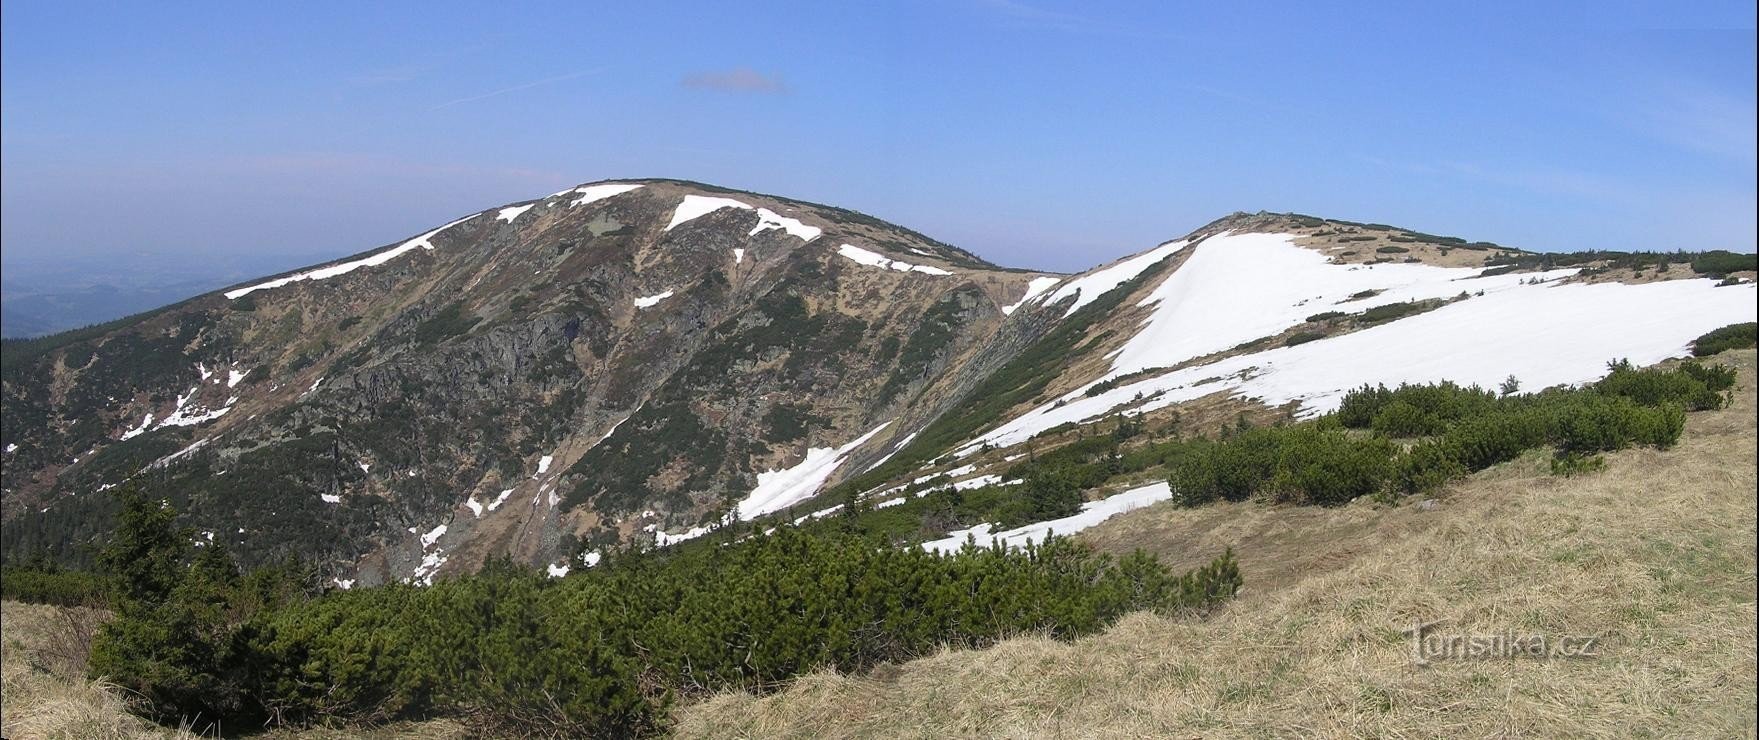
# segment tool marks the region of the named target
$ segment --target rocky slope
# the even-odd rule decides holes
[[[323,266],[253,282],[96,328],[4,346],[4,546],[10,554],[45,549],[73,561],[106,530],[110,487],[132,484],[185,510],[203,537],[257,562],[293,554],[321,561],[341,584],[427,579],[503,553],[559,572],[614,544],[666,545],[734,519],[792,517],[891,490],[930,469],[985,484],[985,465],[1059,429],[1125,414],[1163,415],[1210,405],[1219,419],[1249,408],[1312,412],[1361,381],[1456,379],[1491,384],[1512,373],[1532,387],[1592,379],[1611,357],[1659,360],[1707,329],[1753,318],[1753,284],[1718,286],[1690,270],[1655,271],[1641,281],[1609,273],[1606,259],[1555,270],[1516,250],[1373,225],[1273,214],[1237,214],[1153,249],[1072,277],[1005,269],[919,234],[848,210],[674,180],[601,182],[467,216],[409,239]]]

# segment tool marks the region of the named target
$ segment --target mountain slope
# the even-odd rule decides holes
[[[101,531],[106,488],[128,480],[173,497],[202,530],[254,561],[295,553],[335,563],[344,580],[425,577],[456,557],[461,567],[501,551],[541,562],[571,550],[573,539],[604,542],[697,524],[803,460],[831,470],[818,450],[842,448],[870,429],[867,448],[846,452],[870,459],[914,422],[932,415],[961,366],[989,344],[1034,274],[996,268],[958,249],[841,209],[664,180],[586,185],[544,199],[476,213],[384,249],[201,297],[58,342],[9,344],[5,372],[7,548],[71,547]]]
[[[1367,382],[1454,380],[1494,385],[1512,373],[1528,388],[1596,379],[1616,356],[1646,363],[1679,353],[1695,335],[1754,316],[1753,284],[1719,285],[1682,266],[1626,276],[1616,257],[1588,256],[1566,269],[1519,250],[1385,227],[1286,214],[1236,214],[1146,251],[1071,277],[1009,270],[913,232],[845,209],[673,180],[598,182],[466,216],[411,238],[342,260],[245,284],[88,330],[4,346],[4,549],[76,560],[108,527],[109,488],[129,483],[170,499],[211,540],[257,562],[293,555],[320,560],[342,586],[434,577],[504,554],[563,573],[618,545],[672,545],[736,521],[825,515],[853,501],[888,506],[902,489],[943,474],[963,489],[998,486],[1007,460],[1078,437],[1078,428],[1132,414],[1158,423],[1190,413],[1193,431],[1250,416],[1266,420],[1326,410],[1345,389]]]

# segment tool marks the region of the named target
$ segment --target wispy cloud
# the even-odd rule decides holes
[[[1759,118],[1752,96],[1743,98],[1693,82],[1676,80],[1659,86],[1654,105],[1645,107],[1641,125],[1653,135],[1680,147],[1749,163],[1759,159],[1759,149],[1756,145],[1755,131],[1759,126]]]
[[[979,5],[1006,19],[1025,25],[1055,31],[1079,34],[1151,39],[1176,40],[1184,38],[1178,35],[1135,26],[1105,21],[1077,14],[1047,9],[1015,0],[978,0]]]
[[[778,77],[767,75],[746,67],[738,67],[724,72],[702,72],[689,75],[681,79],[681,85],[689,89],[764,94],[778,94],[788,92],[788,86]]]
[[[429,108],[430,112],[466,103],[474,102],[502,95],[587,76],[602,72],[605,69],[601,67],[533,81],[495,90],[482,94],[451,100]]]

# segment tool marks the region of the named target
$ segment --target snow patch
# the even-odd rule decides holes
[[[570,567],[565,564],[552,564],[547,567],[547,573],[550,578],[558,578],[566,576],[570,572]]]
[[[503,208],[499,210],[496,220],[504,221],[510,224],[521,215],[534,207],[537,203],[526,204],[526,205]]]
[[[686,195],[676,208],[672,218],[665,230],[669,231],[681,224],[715,211],[725,208],[736,208],[750,210],[752,206],[731,198],[690,195]]]
[[[1309,417],[1335,410],[1348,390],[1366,384],[1434,383],[1445,380],[1491,388],[1512,373],[1530,390],[1591,382],[1605,376],[1609,360],[1624,358],[1640,366],[1687,354],[1692,338],[1730,323],[1754,321],[1759,310],[1755,286],[1718,286],[1706,278],[1633,285],[1617,283],[1515,284],[1420,314],[1340,336],[1228,358],[1137,381],[1088,398],[1082,388],[1008,422],[973,441],[956,454],[971,454],[985,443],[1006,448],[1062,423],[1083,422],[1121,411],[1145,413],[1219,392],[1254,398],[1271,407],[1298,402],[1301,415]]]
[[[875,252],[848,244],[839,245],[838,253],[846,258],[864,265],[903,272],[916,272],[938,276],[950,276],[953,272],[927,265],[916,265],[888,258]]]
[[[154,413],[148,412],[138,427],[124,431],[120,438],[122,440],[128,440],[143,433],[149,429],[154,419]]]
[[[356,581],[353,579],[341,579],[339,577],[333,578],[333,582],[340,590],[350,590],[354,585]]]
[[[339,504],[342,500],[340,495],[326,494],[320,494],[320,497],[323,502],[330,504]]]
[[[486,506],[488,511],[493,511],[497,509],[511,496],[515,489],[510,488],[501,491],[495,499]]]
[[[1064,319],[1073,314],[1082,307],[1096,300],[1105,293],[1134,278],[1155,264],[1183,249],[1188,243],[1185,239],[1166,243],[1134,257],[1127,258],[1112,265],[1076,277],[1066,282],[1046,299],[1044,303],[1053,305],[1072,296],[1076,299],[1064,313]]]
[[[581,196],[570,203],[570,207],[581,206],[612,197],[641,188],[642,184],[614,183],[605,183],[581,187],[561,192],[557,196],[576,193]]]
[[[1034,299],[1038,297],[1061,281],[1061,277],[1047,276],[1042,276],[1031,279],[1028,284],[1025,292],[1019,300],[1013,304],[1000,308],[1005,315],[1009,315]]]
[[[766,230],[781,229],[787,233],[809,243],[823,232],[820,228],[808,225],[796,219],[782,216],[765,208],[756,208],[759,219],[758,224],[749,231],[747,236],[754,236]]]
[[[805,459],[791,468],[758,473],[758,485],[737,506],[738,518],[746,520],[783,509],[814,494],[842,463],[846,455],[867,441],[891,423],[889,420],[839,448],[812,448],[808,450]]]
[[[651,307],[668,298],[674,296],[674,291],[668,290],[658,294],[636,298],[633,302],[636,309],[645,309]]]
[[[446,524],[441,524],[420,537],[421,544],[424,550],[434,545],[446,532],[448,528]]]
[[[481,518],[484,509],[484,505],[480,503],[472,496],[466,499],[465,505],[472,511],[475,518]]]
[[[1090,528],[1116,515],[1171,498],[1172,493],[1167,483],[1161,482],[1119,493],[1103,500],[1084,503],[1079,513],[1068,517],[1025,525],[1021,527],[994,533],[990,524],[981,524],[971,528],[950,533],[948,537],[922,544],[925,550],[943,554],[956,553],[966,544],[968,537],[974,539],[978,547],[988,547],[1000,544],[1013,548],[1035,542],[1042,543],[1052,534],[1067,535]]]
[[[735,258],[735,263],[738,264],[742,263],[746,250],[743,248],[734,248],[732,251]]]
[[[227,386],[229,389],[233,388],[249,374],[235,369],[229,369],[228,373]]]
[[[534,479],[545,474],[555,459],[552,455],[543,455],[538,462],[536,473],[532,476]]]
[[[227,299],[236,299],[255,291],[271,289],[306,280],[322,280],[351,272],[362,267],[377,266],[417,248],[430,250],[434,248],[430,240],[447,229],[471,219],[480,214],[472,214],[449,223],[411,239],[395,247],[361,259],[320,268],[296,274],[224,293]]]

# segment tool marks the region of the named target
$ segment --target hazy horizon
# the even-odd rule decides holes
[[[117,8],[15,1],[1,8],[0,238],[5,269],[35,280],[37,266],[77,255],[129,273],[160,264],[219,280],[213,266],[348,255],[409,236],[466,213],[600,179],[671,176],[853,208],[955,244],[1001,265],[1071,272],[1152,246],[1233,211],[1286,211],[1389,224],[1535,250],[1755,250],[1756,206],[1754,7],[1750,4],[1486,4],[1444,11],[1392,4],[1339,11],[1288,3],[1222,9],[973,0],[952,3],[904,2],[879,8],[759,3],[727,7],[565,7],[486,14],[464,5],[281,8],[211,4]]]

